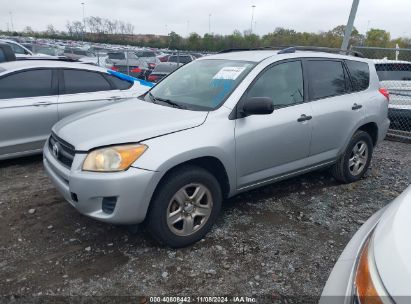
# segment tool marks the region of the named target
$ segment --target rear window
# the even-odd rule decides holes
[[[64,77],[65,89],[65,94],[71,94],[89,92],[103,91],[107,91],[112,89],[108,81],[104,78],[102,74],[97,72],[93,72],[76,70],[63,70]]]
[[[153,72],[167,72],[165,73],[171,72],[178,68],[178,66],[173,64],[174,65],[164,64],[159,64],[154,68]]]
[[[347,60],[346,62],[351,78],[354,92],[355,91],[361,91],[365,90],[369,87],[370,75],[369,67],[368,63],[355,61]]]
[[[110,59],[121,60],[125,59],[125,54],[123,53],[108,53],[109,60]]]
[[[324,60],[316,60],[314,61],[308,61],[308,70],[310,85],[310,94],[312,99],[318,99],[330,97],[340,95],[347,93],[349,89],[347,80],[346,75],[343,68],[342,62],[338,61]]]
[[[411,79],[411,64],[392,63],[388,64],[375,64],[378,76],[380,81],[387,81],[391,80],[398,81],[410,81]]]
[[[156,54],[153,52],[146,52],[142,51],[144,52],[137,52],[137,56],[140,57],[156,57]]]
[[[190,63],[189,62],[193,61],[191,60],[193,59],[189,56],[170,56],[168,61],[171,62]]]

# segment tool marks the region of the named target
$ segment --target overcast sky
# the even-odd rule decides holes
[[[202,35],[208,31],[209,21],[209,14],[211,14],[211,32],[222,34],[232,33],[236,29],[242,31],[250,28],[252,11],[251,5],[255,5],[254,18],[254,32],[261,35],[271,32],[277,27],[281,27],[310,32],[326,31],[338,25],[346,23],[353,0],[179,0],[84,0],[85,6],[85,16],[97,16],[113,19],[118,19],[132,23],[135,27],[135,33],[165,34],[169,31],[174,31],[183,36],[187,36],[188,32],[196,32]],[[35,30],[44,30],[48,24],[52,24],[59,30],[66,30],[66,20],[82,20],[82,9],[81,0],[0,0],[0,29],[4,30],[11,26],[11,15],[15,30],[21,30],[26,26],[30,26]],[[411,38],[411,0],[360,0],[355,26],[361,33],[365,33],[368,28],[380,28],[391,32],[392,38],[406,36]]]

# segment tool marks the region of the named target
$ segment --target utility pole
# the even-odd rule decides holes
[[[208,32],[211,36],[211,18],[212,14],[210,12],[209,17],[209,28]]]
[[[345,27],[345,32],[343,42],[341,48],[343,50],[347,50],[348,48],[349,42],[353,28],[354,22],[359,4],[359,0],[353,0],[353,4],[352,5],[351,10],[346,28]]]
[[[9,12],[10,18],[11,29],[14,33],[14,31],[13,16],[11,11]]]
[[[86,27],[85,22],[85,3],[83,2],[80,4],[82,5],[83,21],[83,29],[82,42],[84,42],[85,31]]]
[[[254,15],[254,10],[256,6],[254,5],[251,6],[252,10],[251,23],[250,31],[250,35],[251,35],[253,31]]]

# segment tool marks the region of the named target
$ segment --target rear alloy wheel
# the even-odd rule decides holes
[[[345,183],[349,183],[357,181],[361,179],[369,167],[372,156],[373,148],[373,144],[372,140],[370,136],[367,132],[361,131],[357,131],[353,136],[345,151],[337,161],[337,162],[332,168],[332,173],[335,178],[339,181]]]
[[[202,168],[193,166],[187,166],[175,170],[168,174],[159,185],[151,202],[146,221],[147,228],[154,238],[161,243],[174,248],[184,247],[194,243],[202,239],[211,228],[215,221],[219,213],[221,207],[222,195],[220,186],[216,178],[209,172]]]

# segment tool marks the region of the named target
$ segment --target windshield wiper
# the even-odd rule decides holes
[[[186,107],[171,100],[167,99],[159,98],[160,97],[155,97],[150,93],[152,95],[150,95],[155,101],[159,101],[170,105],[180,109],[186,109]]]

